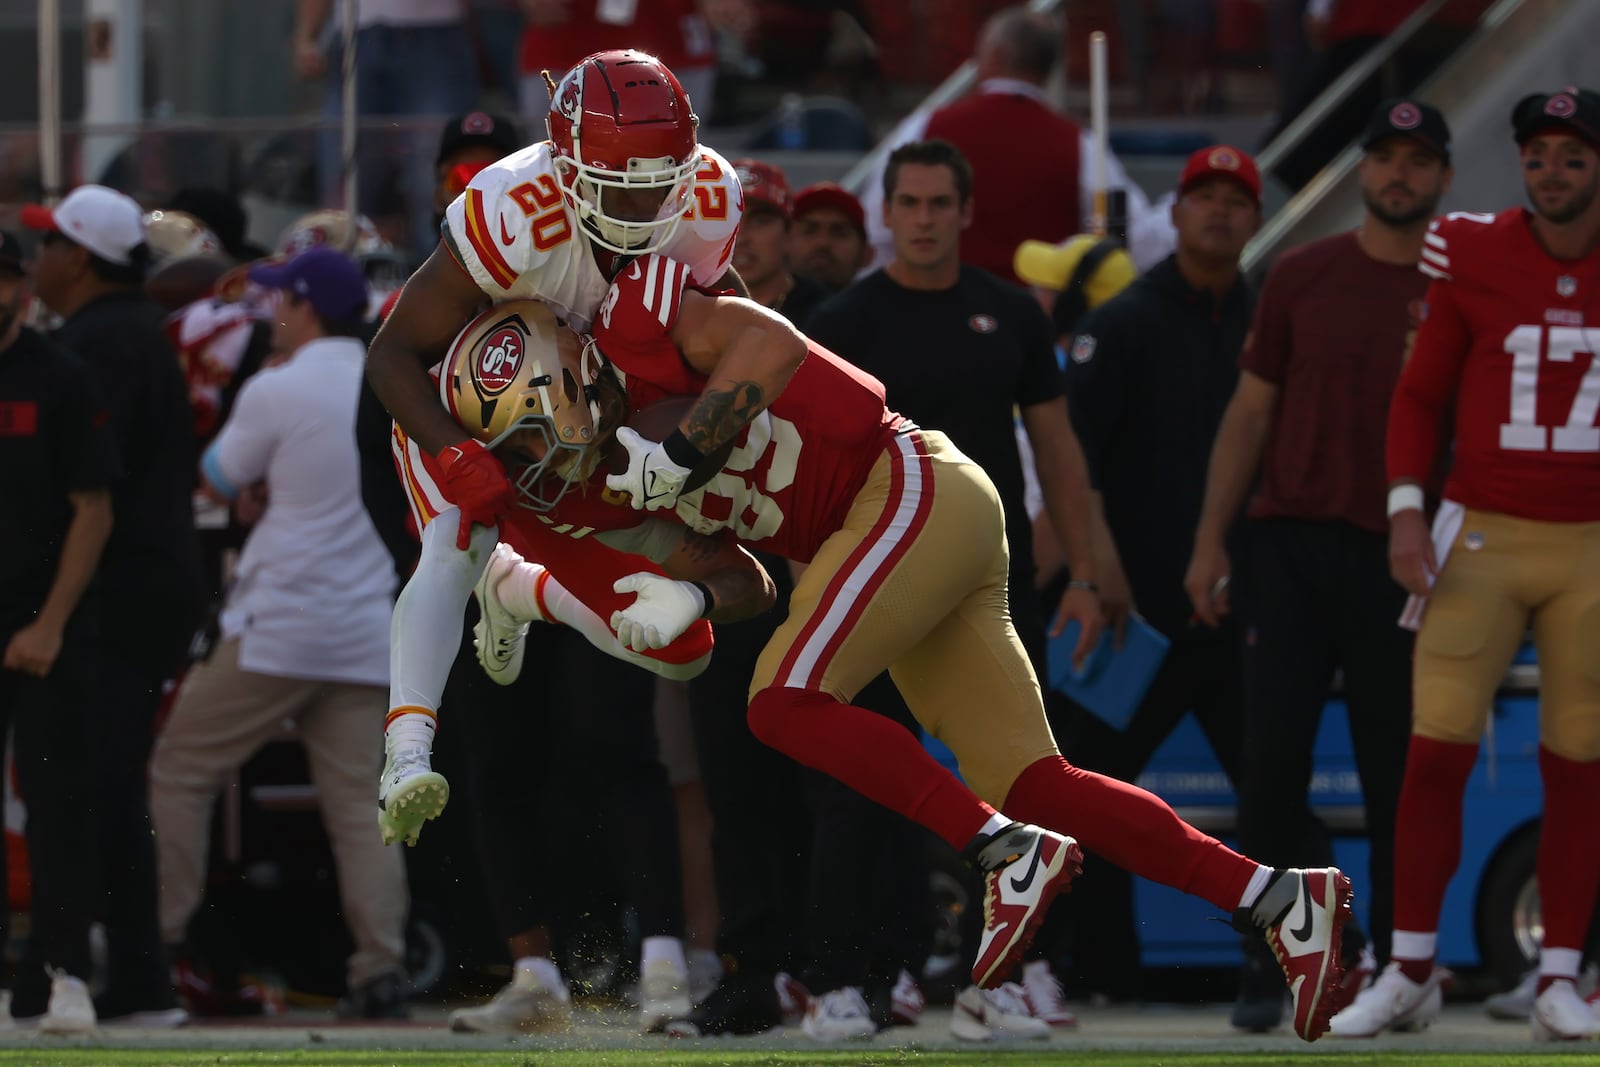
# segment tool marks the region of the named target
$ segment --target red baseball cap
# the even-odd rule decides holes
[[[819,182],[808,186],[799,191],[794,198],[793,217],[797,219],[809,212],[817,209],[830,208],[841,212],[862,235],[866,234],[865,213],[860,200],[846,189],[834,182]]]
[[[732,162],[747,201],[772,209],[787,218],[792,216],[793,199],[788,181],[782,169],[772,164],[751,158],[741,158]]]
[[[1182,171],[1178,185],[1178,192],[1180,196],[1202,181],[1218,176],[1230,178],[1241,185],[1259,204],[1262,190],[1261,179],[1255,161],[1247,153],[1226,145],[1213,145],[1198,150],[1190,155]]]

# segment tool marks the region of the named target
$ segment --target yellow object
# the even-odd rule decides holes
[[[1059,244],[1030,240],[1021,243],[1014,254],[1014,269],[1018,277],[1029,284],[1059,291],[1077,285],[1082,287],[1086,311],[1095,308],[1117,294],[1137,277],[1138,270],[1128,253],[1112,240],[1091,234],[1078,234]]]

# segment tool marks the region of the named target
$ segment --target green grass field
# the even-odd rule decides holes
[[[1335,1052],[1275,1053],[1174,1053],[1053,1050],[1047,1051],[981,1049],[959,1052],[882,1051],[864,1053],[820,1050],[808,1052],[713,1050],[665,1053],[659,1050],[584,1052],[529,1050],[513,1052],[387,1052],[368,1050],[304,1050],[269,1052],[126,1050],[83,1048],[0,1050],[0,1065],[40,1064],[55,1067],[323,1067],[537,1067],[832,1067],[1049,1067],[1090,1064],[1112,1067],[1382,1067],[1538,1067],[1600,1064],[1600,1052],[1557,1048],[1535,1054],[1481,1053],[1397,1053],[1352,1049]]]

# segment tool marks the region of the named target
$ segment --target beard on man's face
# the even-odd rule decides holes
[[[1366,208],[1378,220],[1388,226],[1400,229],[1407,228],[1432,217],[1436,212],[1439,196],[1420,197],[1407,206],[1392,208],[1382,201],[1382,193],[1375,195],[1363,192],[1363,197]]]

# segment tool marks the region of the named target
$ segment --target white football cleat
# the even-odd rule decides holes
[[[690,992],[690,980],[687,969],[671,958],[655,958],[642,966],[638,989],[640,1030],[647,1033],[656,1032],[668,1022],[687,1017],[693,1008]]]
[[[511,982],[485,1004],[476,1007],[457,1009],[449,1015],[450,1029],[459,1032],[502,1033],[527,1032],[560,1032],[571,1028],[573,1011],[569,991],[563,982],[550,989],[530,970],[517,969]]]
[[[87,1033],[97,1026],[97,1018],[88,987],[83,980],[58,969],[51,969],[51,990],[46,1013],[38,1019],[39,1032],[57,1034]]]
[[[379,827],[385,846],[403,839],[407,845],[415,845],[424,822],[439,817],[449,800],[449,784],[442,775],[431,770],[431,751],[426,745],[402,742],[388,753],[380,781],[379,800]]]
[[[537,564],[530,564],[504,542],[496,544],[474,590],[480,608],[480,619],[474,626],[474,645],[479,663],[489,678],[498,684],[508,686],[516,682],[522,668],[529,622],[513,615],[500,600],[497,589],[501,579],[521,566],[537,567],[539,571],[535,587],[547,580],[549,572]]]
[[[1054,1028],[1071,1028],[1077,1026],[1077,1019],[1066,1004],[1063,990],[1048,961],[1040,959],[1028,962],[1024,966],[1021,986],[1030,1015]]]
[[[1579,994],[1575,983],[1570,980],[1558,980],[1552,983],[1535,1000],[1530,1023],[1533,1038],[1538,1041],[1577,1040],[1600,1040],[1600,1018]]]
[[[978,1042],[1009,1040],[1047,1039],[1052,1031],[1049,1024],[1031,1014],[1023,989],[1015,983],[1005,983],[995,990],[983,990],[975,985],[968,986],[956,999],[951,1019],[951,1034],[960,1040]]]
[[[1370,986],[1358,993],[1352,1003],[1331,1018],[1329,1031],[1333,1036],[1354,1038],[1373,1037],[1385,1031],[1417,1031],[1425,1029],[1442,1014],[1442,992],[1437,969],[1424,983],[1416,983],[1402,973],[1398,963],[1390,962]]]
[[[871,1039],[878,1031],[871,1017],[869,1008],[860,989],[856,987],[843,987],[818,996],[814,995],[810,997],[802,1025],[803,1034],[814,1040],[824,1042]]]

